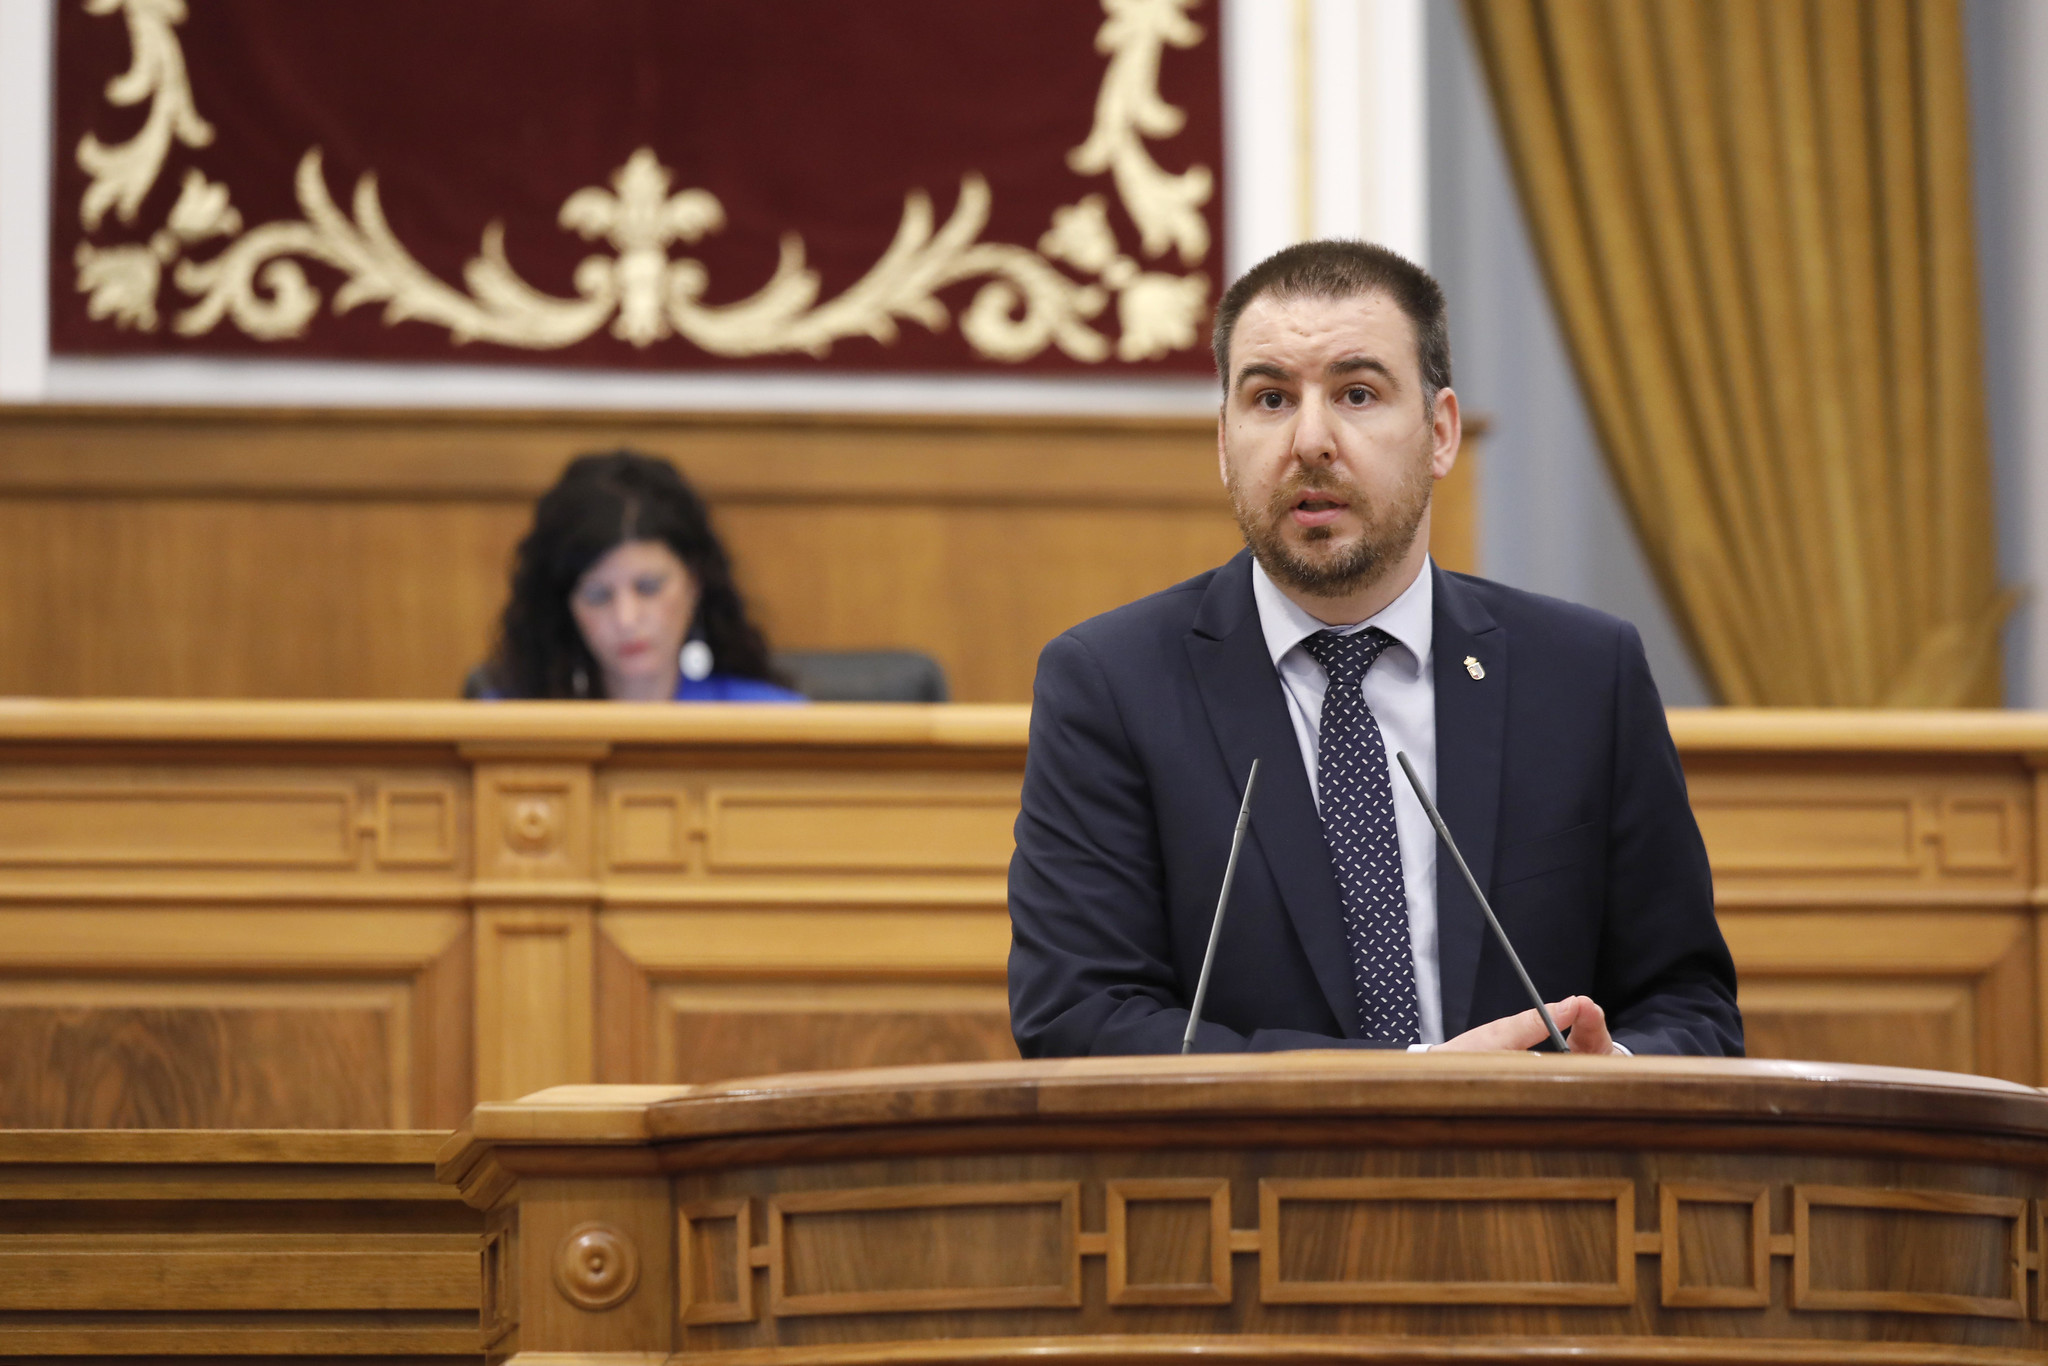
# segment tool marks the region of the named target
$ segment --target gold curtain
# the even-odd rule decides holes
[[[1958,0],[1465,0],[1535,242],[1603,448],[1658,578],[1720,699],[1738,705],[1995,706],[2001,701],[2000,629],[2011,600],[1997,586],[1972,213],[1965,62]]]

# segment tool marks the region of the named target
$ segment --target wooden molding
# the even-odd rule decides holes
[[[1803,1310],[1938,1314],[2021,1320],[2027,1316],[2027,1200],[1945,1191],[1855,1188],[1797,1184],[1792,1189],[1793,1233],[1792,1307]],[[1973,1216],[2004,1221],[2009,1226],[2003,1237],[2007,1258],[2008,1291],[2000,1295],[1978,1295],[1922,1289],[1815,1287],[1813,1282],[1819,1254],[1812,1226],[1815,1209],[1881,1210],[1935,1216]]]
[[[1009,1360],[1020,1334],[1040,1361],[1179,1360],[1199,1340],[1227,1358],[1254,1345],[1306,1366],[1329,1341],[1354,1343],[1339,1359],[1737,1363],[2015,1363],[2048,1349],[2048,1328],[2027,1316],[2048,1167],[2048,1098],[2026,1088],[1849,1067],[1811,1069],[1738,1061],[1330,1053],[1083,1059],[769,1078],[659,1093],[571,1087],[518,1105],[481,1107],[441,1167],[496,1212],[542,1210],[555,1225],[627,1216],[626,1187],[672,1220],[679,1288],[670,1318],[642,1309],[637,1338],[584,1319],[519,1325],[521,1351],[618,1350],[667,1350],[708,1366]],[[2015,1110],[1967,1149],[1927,1147],[1929,1125],[1972,1126],[1965,1095],[2011,1096]],[[1255,1227],[1231,1228],[1231,1211],[1257,1194]],[[1826,1113],[1809,1146],[1783,1136]],[[987,1141],[963,1147],[948,1139],[971,1128]],[[766,1243],[751,1246],[757,1201]]]
[[[1232,1239],[1229,1179],[1223,1178],[1129,1178],[1108,1180],[1104,1186],[1107,1232],[1108,1304],[1117,1305],[1229,1304],[1232,1299]],[[1132,1234],[1130,1212],[1133,1205],[1193,1203],[1202,1206],[1206,1224],[1205,1279],[1171,1281],[1137,1280],[1132,1276],[1133,1252],[1144,1243]]]
[[[1770,1187],[1761,1183],[1660,1182],[1658,1247],[1661,1303],[1672,1308],[1751,1308],[1767,1306],[1771,1301],[1771,1228]],[[1686,1281],[1680,1225],[1682,1207],[1687,1204],[1746,1207],[1748,1211],[1748,1284],[1741,1286],[1690,1283]]]
[[[509,1099],[559,1085],[594,1079],[592,917],[590,910],[495,908],[477,911],[476,1086],[478,1098]]]
[[[483,1219],[432,1178],[435,1134],[302,1132],[48,1132],[0,1130],[0,1195],[10,1212],[0,1233],[0,1355],[10,1361],[52,1359],[448,1358],[477,1352],[477,1247]]]
[[[782,1194],[768,1200],[769,1313],[779,1317],[1029,1308],[1072,1308],[1080,1305],[1079,1185],[1071,1182],[1019,1182],[808,1191]],[[866,1213],[924,1214],[934,1225],[923,1237],[903,1244],[907,1259],[912,1246],[924,1252],[911,1267],[879,1264],[859,1251],[863,1244],[860,1226],[844,1219]],[[842,1216],[840,1237],[821,1234],[818,1248],[807,1261],[810,1273],[849,1277],[886,1276],[889,1287],[816,1292],[795,1289],[791,1224],[808,1216]],[[1042,1254],[1055,1270],[1055,1280],[1031,1280],[1021,1266],[1015,1275],[973,1284],[913,1284],[919,1272],[938,1280],[958,1272],[952,1261],[971,1248],[984,1265],[991,1257],[1024,1260]],[[957,1246],[937,1228],[941,1212],[1011,1211],[1040,1213],[1040,1225],[1008,1228],[1009,1235]],[[900,1219],[888,1222],[895,1231],[905,1227]]]
[[[1636,1294],[1634,1184],[1613,1180],[1509,1179],[1475,1177],[1434,1179],[1267,1179],[1260,1182],[1260,1300],[1268,1304],[1615,1305],[1633,1303]],[[1612,1247],[1607,1257],[1613,1280],[1290,1278],[1283,1269],[1286,1211],[1289,1202],[1493,1205],[1500,1209],[1516,1205],[1605,1204],[1611,1208]],[[1504,1248],[1523,1243],[1534,1230],[1519,1235],[1504,1223],[1492,1227],[1489,1242]]]
[[[713,1201],[687,1203],[677,1208],[678,1230],[679,1305],[683,1323],[688,1325],[754,1321],[756,1314],[753,1291],[755,1252],[761,1252],[760,1266],[772,1264],[772,1253],[768,1248],[755,1249],[752,1238],[752,1200],[742,1197]],[[723,1257],[703,1249],[701,1228],[721,1224],[730,1225],[731,1253]],[[723,1272],[730,1276],[731,1292],[723,1295],[714,1293]]]

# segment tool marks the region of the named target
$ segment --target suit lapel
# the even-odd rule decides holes
[[[1433,566],[1433,638],[1437,772],[1435,797],[1439,810],[1481,887],[1489,887],[1496,842],[1501,789],[1509,663],[1507,636],[1468,587]],[[1480,909],[1447,851],[1439,850],[1437,875],[1439,957],[1444,1029],[1448,1037],[1482,1022],[1471,1019],[1476,971],[1487,932]],[[1466,658],[1477,660],[1485,677],[1473,679]]]
[[[1343,939],[1341,897],[1280,681],[1270,658],[1251,589],[1250,555],[1242,552],[1213,577],[1185,645],[1207,716],[1229,767],[1233,789],[1239,793],[1254,758],[1261,761],[1261,774],[1251,813],[1251,832],[1265,858],[1321,990],[1346,1037],[1358,1037],[1359,1025],[1352,975]]]

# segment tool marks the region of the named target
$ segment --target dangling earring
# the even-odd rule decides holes
[[[573,668],[571,681],[574,695],[579,698],[588,697],[588,679],[585,671],[580,665]]]
[[[714,662],[713,653],[707,642],[693,634],[681,647],[678,658],[680,672],[685,679],[696,682],[706,679],[713,672]]]

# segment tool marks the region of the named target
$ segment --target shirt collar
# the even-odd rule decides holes
[[[1418,672],[1428,663],[1433,637],[1433,565],[1427,559],[1411,584],[1392,602],[1368,620],[1349,626],[1332,627],[1312,616],[1280,590],[1255,558],[1251,567],[1253,594],[1270,658],[1277,668],[1282,657],[1316,632],[1332,629],[1347,633],[1376,625],[1409,653]]]

